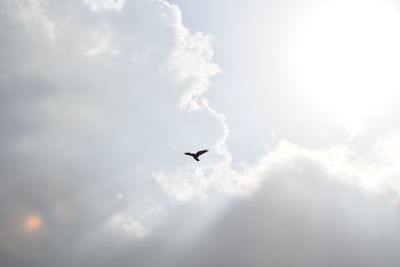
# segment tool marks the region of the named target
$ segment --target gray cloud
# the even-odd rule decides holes
[[[194,120],[180,106],[185,97],[207,89],[207,79],[218,71],[205,51],[209,48],[208,37],[204,35],[193,35],[181,24],[179,10],[163,1],[132,1],[116,14],[94,12],[77,1],[59,5],[48,1],[17,1],[4,3],[1,34],[5,42],[1,49],[2,61],[0,72],[1,96],[1,166],[2,172],[0,213],[3,218],[0,247],[3,254],[12,259],[25,261],[30,265],[51,266],[59,260],[67,266],[81,264],[77,255],[100,242],[97,236],[109,241],[129,233],[133,239],[145,236],[164,196],[152,179],[151,172],[157,167],[171,163],[170,155],[184,150],[185,143],[177,142],[180,133],[197,142],[207,144],[218,135],[219,129],[204,123],[214,119],[208,112],[200,112]],[[203,66],[198,73],[194,69],[183,77],[179,70],[185,70],[186,61]],[[34,215],[41,218],[42,224],[38,229],[28,229],[27,220]],[[210,134],[199,134],[188,127],[190,121],[208,129]],[[185,58],[176,60],[174,54],[185,51]],[[124,199],[117,199],[118,194],[124,194]]]

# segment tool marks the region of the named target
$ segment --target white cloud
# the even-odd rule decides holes
[[[43,36],[52,43],[56,42],[57,31],[55,23],[52,20],[46,13],[47,0],[27,0],[25,1],[7,1],[3,6],[4,11],[11,15],[15,16],[23,22],[32,35],[32,41],[36,41]],[[38,38],[33,35],[38,35]]]
[[[115,10],[119,11],[123,9],[125,2],[125,0],[83,0],[83,3],[89,6],[94,12],[98,12],[106,10]]]
[[[94,43],[95,43],[92,47],[87,50],[86,55],[90,56],[94,56],[99,55],[105,52],[109,49],[109,45],[110,39],[109,37],[105,35],[101,35],[97,33],[94,33],[93,35]]]
[[[199,109],[198,99],[210,86],[210,78],[215,75],[221,72],[220,68],[216,64],[211,61],[213,55],[213,51],[211,47],[211,37],[200,32],[191,34],[189,29],[182,24],[182,18],[181,13],[178,7],[170,4],[166,1],[159,1],[164,5],[166,9],[175,11],[174,12],[173,16],[167,15],[169,13],[164,13],[164,16],[167,22],[175,27],[177,31],[176,45],[173,52],[170,57],[167,67],[168,70],[176,71],[180,79],[190,79],[194,81],[191,86],[184,95],[181,102],[181,107],[191,110]]]
[[[379,161],[390,164],[395,164],[399,162],[400,158],[400,133],[396,132],[394,133],[387,134],[379,138],[376,143],[374,149]]]
[[[116,230],[121,230],[125,233],[135,238],[143,238],[147,236],[149,230],[139,221],[132,218],[128,215],[127,214],[117,213],[112,216],[109,220],[110,226]]]
[[[372,194],[395,191],[400,195],[398,182],[394,181],[393,177],[400,174],[396,146],[398,142],[397,136],[390,135],[378,141],[376,145],[380,159],[376,160],[366,159],[346,145],[338,146],[333,146],[327,149],[309,149],[284,141],[280,141],[275,149],[267,153],[255,165],[246,165],[239,169],[232,168],[229,151],[219,162],[209,165],[184,167],[176,172],[168,173],[161,172],[154,174],[157,181],[165,188],[166,192],[179,201],[187,201],[198,196],[206,195],[215,190],[232,195],[247,196],[257,190],[264,180],[270,179],[271,174],[277,170],[286,169],[290,171],[296,171],[298,162],[309,162],[324,170],[327,176],[335,182],[357,187],[361,190]]]

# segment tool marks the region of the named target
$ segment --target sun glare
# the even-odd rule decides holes
[[[311,13],[306,23],[300,26],[295,44],[293,57],[296,74],[310,98],[317,103],[332,110],[339,116],[343,118],[352,132],[360,128],[360,120],[367,117],[373,112],[383,108],[388,101],[393,98],[399,86],[400,54],[400,40],[398,32],[400,24],[399,16],[394,7],[382,1],[367,0],[363,1],[335,1],[320,7]]]

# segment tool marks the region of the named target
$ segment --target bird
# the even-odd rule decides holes
[[[198,157],[203,154],[209,151],[208,150],[208,149],[204,150],[201,150],[195,153],[191,153],[189,152],[184,153],[185,155],[192,156],[196,161],[200,161]]]

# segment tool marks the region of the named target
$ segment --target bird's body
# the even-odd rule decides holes
[[[192,153],[188,152],[184,153],[185,155],[192,156],[196,161],[200,161],[199,158],[199,156],[209,151],[207,150],[201,150],[195,153]]]

